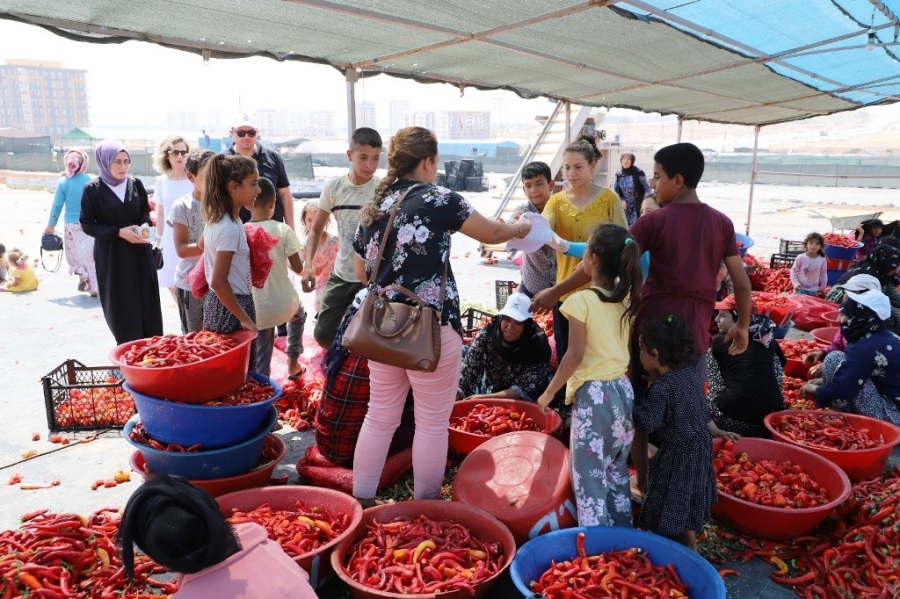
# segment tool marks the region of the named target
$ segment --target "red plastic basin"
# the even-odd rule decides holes
[[[465,416],[479,403],[489,407],[498,406],[512,408],[533,419],[540,429],[540,432],[554,436],[558,436],[562,428],[562,420],[556,411],[551,410],[545,415],[535,402],[513,399],[472,399],[457,401],[454,405],[450,418]],[[449,426],[449,447],[459,455],[467,455],[486,441],[494,437],[461,431]]]
[[[481,508],[505,524],[510,530],[519,546],[538,535],[556,530],[577,526],[577,515],[573,490],[571,485],[568,449],[562,442],[546,434],[528,431],[508,433],[488,440],[465,458],[459,467],[453,486],[453,500]]]
[[[719,491],[718,503],[712,505],[712,515],[744,533],[754,537],[776,540],[789,540],[812,531],[827,518],[831,511],[841,505],[850,495],[851,485],[847,475],[833,463],[806,449],[772,440],[753,438],[742,438],[735,442],[734,455],[746,452],[751,460],[771,459],[781,461],[790,461],[803,467],[804,471],[826,490],[830,501],[822,506],[800,509],[784,509],[753,504]],[[725,441],[714,438],[713,453],[718,452]]]
[[[821,319],[827,322],[836,327],[838,326],[840,314],[840,310],[833,310],[821,314]]]
[[[156,368],[144,368],[126,364],[122,357],[132,346],[141,347],[149,340],[138,340],[120,345],[109,352],[109,357],[121,370],[126,381],[135,391],[154,398],[189,403],[201,403],[235,392],[246,380],[248,371],[251,344],[257,336],[256,331],[240,330],[227,335],[239,341],[238,346],[217,356],[188,365]]]
[[[252,470],[246,473],[222,478],[190,481],[193,485],[206,491],[214,497],[246,489],[265,486],[269,483],[275,468],[286,454],[286,447],[283,441],[276,435],[269,433],[264,440],[264,449],[272,448],[278,453],[274,461],[264,467],[257,470]],[[129,461],[131,468],[146,480],[152,473],[146,465],[145,461],[140,451],[136,450],[131,455]]]
[[[810,333],[816,341],[824,345],[830,345],[833,341],[834,337],[839,330],[839,327],[825,327],[821,328],[813,329]]]
[[[309,574],[311,586],[315,589],[326,583],[333,575],[330,554],[337,545],[356,531],[363,517],[362,507],[353,497],[335,490],[305,486],[287,486],[248,489],[220,496],[217,501],[224,515],[229,516],[233,510],[246,511],[255,509],[267,502],[275,510],[296,510],[296,503],[299,499],[308,507],[316,507],[334,514],[351,513],[351,521],[346,531],[330,542],[313,551],[294,558],[295,562]]]
[[[852,481],[874,478],[882,474],[894,447],[900,443],[900,428],[888,422],[866,416],[844,413],[843,415],[851,426],[860,429],[867,429],[873,437],[883,436],[885,443],[881,446],[860,450],[835,450],[801,444],[780,433],[776,429],[786,415],[801,413],[806,414],[834,414],[834,412],[819,410],[785,410],[768,414],[764,419],[764,424],[772,433],[774,439],[780,442],[803,448],[828,460],[842,469]]]
[[[478,508],[460,503],[437,500],[415,500],[377,506],[364,510],[360,525],[337,545],[331,555],[331,564],[340,579],[350,586],[353,596],[358,599],[386,598],[405,599],[429,599],[439,596],[434,594],[404,594],[381,591],[367,587],[352,579],[343,569],[353,545],[364,538],[368,532],[368,526],[375,522],[386,523],[398,516],[413,518],[423,515],[436,521],[452,521],[468,528],[473,535],[488,543],[501,543],[506,560],[502,568],[493,576],[476,585],[474,596],[461,589],[440,593],[440,599],[460,599],[472,597],[498,597],[489,592],[496,581],[509,567],[515,557],[516,545],[512,534],[500,521]]]

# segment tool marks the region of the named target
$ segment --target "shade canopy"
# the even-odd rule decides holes
[[[429,82],[445,82],[488,89],[509,89],[524,97],[544,96],[586,105],[629,108],[699,120],[748,125],[762,125],[808,118],[897,100],[900,89],[900,65],[896,57],[900,0],[624,0],[620,1],[524,0],[435,0],[428,2],[405,0],[126,0],[0,0],[0,17],[36,24],[73,39],[104,43],[138,39],[215,57],[269,56],[278,60],[299,60],[331,65],[356,77],[384,73]]]

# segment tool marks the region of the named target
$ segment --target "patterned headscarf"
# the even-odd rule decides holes
[[[848,317],[840,326],[841,333],[848,343],[855,342],[863,338],[886,329],[887,321],[882,319],[870,308],[848,297],[840,307],[840,313]]]
[[[87,171],[89,164],[89,157],[87,153],[79,149],[67,151],[64,156],[65,175],[69,180],[76,175],[84,173]]]
[[[97,147],[95,153],[95,157],[97,161],[100,173],[100,179],[112,187],[123,183],[125,179],[118,179],[111,174],[110,168],[114,159],[119,152],[128,152],[124,145],[120,142],[116,140],[103,140]]]
[[[768,348],[774,338],[775,324],[768,316],[755,314],[750,317],[749,332],[750,340],[757,342]]]

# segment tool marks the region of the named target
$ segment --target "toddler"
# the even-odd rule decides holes
[[[14,248],[8,252],[6,259],[7,265],[7,278],[12,279],[4,287],[0,287],[0,291],[17,292],[29,292],[37,289],[39,285],[39,281],[36,276],[33,266],[28,263],[28,255],[18,248]]]
[[[315,283],[314,287],[315,295],[314,305],[317,313],[320,308],[320,302],[324,287],[332,273],[339,248],[339,238],[327,232],[326,227],[332,215],[327,214],[325,223],[323,227],[312,263],[315,274]],[[301,211],[301,221],[305,235],[302,240],[307,239],[310,232],[314,230],[313,224],[319,211],[318,202],[308,201]],[[301,254],[306,256],[306,244],[303,240],[301,247]]]
[[[669,315],[649,318],[640,329],[640,360],[648,375],[650,386],[644,399],[634,407],[634,423],[647,433],[658,432],[661,443],[649,466],[647,490],[639,522],[642,528],[681,542],[696,551],[696,534],[700,532],[709,515],[711,504],[716,501],[716,484],[711,451],[712,436],[708,427],[709,415],[707,402],[700,377],[692,366],[696,353],[696,347],[691,330],[681,316]]]
[[[823,250],[824,238],[821,234],[815,232],[808,234],[804,241],[805,253],[801,254],[796,257],[793,265],[789,271],[795,294],[814,296],[823,292],[827,283],[827,261]]]

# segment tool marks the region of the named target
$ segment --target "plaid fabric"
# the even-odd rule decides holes
[[[315,418],[315,432],[316,440],[322,454],[335,464],[352,464],[355,447],[368,408],[369,394],[369,371],[367,359],[355,354],[349,354],[324,389],[322,401]]]

